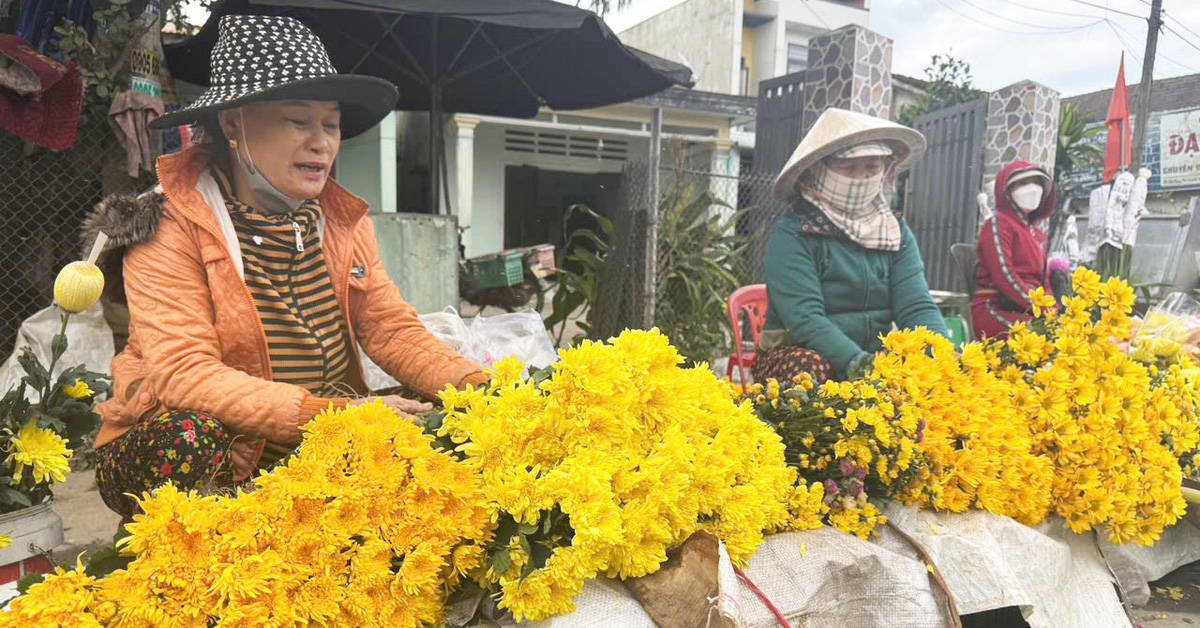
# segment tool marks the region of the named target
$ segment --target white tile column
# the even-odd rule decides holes
[[[467,257],[474,255],[472,229],[474,176],[474,145],[475,129],[481,121],[479,117],[459,114],[454,116],[453,123],[455,137],[454,152],[454,168],[451,176],[453,201],[452,208],[458,218],[460,228],[464,228],[463,243]]]

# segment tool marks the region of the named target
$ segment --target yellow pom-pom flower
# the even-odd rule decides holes
[[[104,288],[104,276],[100,269],[93,262],[77,261],[69,264],[60,271],[55,281],[54,288],[54,295],[56,303],[65,311],[71,313],[80,313],[90,308],[99,300]]]

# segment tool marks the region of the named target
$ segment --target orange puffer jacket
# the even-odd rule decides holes
[[[205,152],[194,149],[160,158],[157,167],[162,194],[161,211],[151,235],[128,249],[124,258],[125,291],[130,313],[130,337],[126,349],[112,361],[113,397],[96,407],[104,421],[95,446],[105,445],[126,433],[139,422],[171,409],[198,410],[219,418],[236,436],[231,452],[237,480],[250,476],[263,450],[264,439],[293,445],[301,440],[300,427],[331,402],[290,384],[273,382],[265,332],[240,269],[240,252],[229,250],[220,212],[210,207],[198,187],[209,166]],[[432,397],[447,384],[459,386],[486,382],[480,366],[456,354],[427,330],[387,276],[379,254],[367,204],[330,180],[319,197],[324,213],[323,246],[330,276],[350,334],[377,365],[425,397]],[[367,392],[356,350],[348,385],[361,393]]]

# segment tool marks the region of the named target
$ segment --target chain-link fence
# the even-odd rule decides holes
[[[786,207],[771,198],[770,189],[774,178],[762,173],[736,173],[737,167],[704,168],[708,164],[694,160],[676,160],[659,171],[659,197],[651,204],[649,170],[645,164],[631,163],[623,172],[621,202],[613,217],[614,243],[608,254],[598,286],[592,337],[607,338],[627,327],[659,327],[687,359],[709,361],[729,354],[732,346],[726,302],[732,292],[741,286],[763,282],[763,256],[767,235]],[[654,263],[650,264],[648,250],[654,251]]]
[[[86,212],[100,200],[105,189],[105,174],[113,163],[123,168],[123,156],[112,153],[116,141],[104,120],[81,124],[74,147],[62,152],[54,152],[23,141],[10,133],[0,131],[0,206],[0,298],[0,360],[13,348],[20,324],[30,315],[51,304],[53,297],[53,284],[58,268],[80,257],[79,229]]]

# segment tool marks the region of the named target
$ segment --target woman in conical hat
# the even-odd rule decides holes
[[[159,185],[154,194],[106,199],[86,224],[125,249],[122,272],[131,321],[128,345],[112,364],[113,397],[96,408],[104,421],[96,443],[98,488],[109,507],[128,517],[137,507],[131,498],[169,482],[185,489],[241,481],[289,454],[301,439],[301,427],[321,411],[354,403],[367,393],[358,349],[418,394],[430,398],[449,383],[461,387],[487,381],[480,366],[461,357],[426,330],[384,271],[367,205],[329,178],[342,140],[371,128],[390,112],[398,97],[395,86],[378,78],[337,74],[320,39],[292,17],[223,16],[211,60],[211,87],[189,107],[157,119],[151,126],[196,125],[205,139],[202,145],[157,160]],[[388,395],[377,399],[401,413],[427,409],[421,402]]]
[[[923,263],[914,236],[903,220],[892,212],[885,191],[895,174],[912,166],[922,156],[927,143],[919,132],[886,120],[839,109],[827,109],[803,139],[774,183],[773,196],[791,203],[792,210],[778,221],[768,241],[765,260],[768,309],[753,375],[756,382],[772,378],[785,382],[806,371],[818,382],[860,374],[881,345],[880,336],[894,328],[924,327],[942,335],[949,333],[926,285]]]

